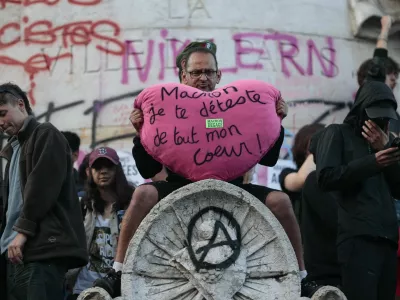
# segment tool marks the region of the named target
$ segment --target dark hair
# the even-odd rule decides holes
[[[357,80],[359,85],[361,86],[364,82],[368,75],[369,70],[373,67],[375,63],[373,59],[368,59],[361,64],[357,72]],[[383,65],[384,68],[387,75],[393,73],[397,75],[399,74],[400,68],[397,62],[392,59],[391,57],[386,57],[388,58],[381,58]]]
[[[27,111],[28,115],[33,115],[32,109],[31,108],[30,103],[24,91],[22,91],[20,87],[14,84],[10,83],[7,83],[0,85],[0,105],[2,105],[10,103],[16,103],[18,99],[22,99],[24,103],[26,111]]]
[[[128,182],[122,168],[122,165],[119,163],[116,167],[116,172],[113,184],[113,188],[116,194],[117,198],[116,202],[114,207],[116,211],[126,209],[130,202],[134,189]],[[91,171],[90,170],[88,179],[86,183],[86,195],[84,199],[82,199],[85,203],[86,206],[89,211],[93,211],[93,209],[97,212],[104,213],[105,205],[105,201],[101,198],[100,193],[93,179]]]
[[[76,133],[68,131],[61,131],[61,132],[67,140],[72,152],[80,151],[79,150],[81,141],[79,136]]]
[[[83,185],[84,186],[86,185],[87,177],[86,169],[89,167],[89,158],[90,154],[87,154],[83,159],[80,165],[78,170],[78,174],[79,184]]]
[[[187,70],[187,62],[189,59],[191,55],[191,54],[199,52],[211,54],[214,58],[216,65],[217,71],[218,69],[218,62],[215,53],[206,48],[203,48],[199,47],[197,48],[193,48],[188,50],[182,58],[180,65],[179,67],[178,65],[179,74],[179,78],[180,82],[182,81],[182,77],[183,65],[185,66],[185,70]]]
[[[297,167],[300,168],[306,159],[308,155],[308,150],[310,143],[311,139],[315,133],[325,128],[324,124],[315,123],[317,124],[311,124],[303,126],[297,133],[294,139],[293,145],[292,147],[293,159]]]

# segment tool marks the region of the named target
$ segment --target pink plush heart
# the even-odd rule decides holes
[[[269,150],[279,137],[281,121],[276,112],[276,103],[280,96],[280,92],[270,84],[256,80],[239,80],[210,92],[204,92],[195,88],[180,84],[170,83],[155,85],[145,89],[139,94],[135,101],[135,107],[142,109],[144,116],[144,123],[140,133],[142,143],[148,153],[155,159],[174,172],[188,179],[195,181],[206,179],[216,179],[230,181],[243,175],[255,165]]]

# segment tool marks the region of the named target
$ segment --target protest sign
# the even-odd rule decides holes
[[[271,85],[261,81],[253,80],[239,80],[210,92],[205,92],[189,86],[174,83],[160,84],[147,88],[140,93],[135,101],[135,107],[142,109],[144,116],[144,123],[140,133],[141,141],[147,152],[154,158],[173,171],[193,181],[212,178],[228,181],[241,176],[254,166],[268,151],[274,145],[280,134],[281,119],[276,115],[276,103],[279,99],[281,93]]]
[[[128,181],[136,187],[144,183],[145,181],[141,176],[138,171],[136,165],[135,160],[133,159],[131,151],[120,150],[116,150],[119,157],[122,168],[126,177]]]
[[[291,168],[296,170],[297,168],[295,164],[292,160],[279,159],[274,167],[269,167],[263,166],[258,164],[255,169],[250,183],[254,184],[266,186],[269,188],[277,190],[282,190],[279,180],[279,176],[283,169],[287,168]]]

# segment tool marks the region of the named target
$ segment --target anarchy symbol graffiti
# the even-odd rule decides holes
[[[190,258],[197,271],[203,269],[207,270],[214,269],[225,269],[231,266],[236,261],[240,254],[241,248],[241,233],[240,226],[231,213],[221,208],[210,206],[199,211],[190,221],[188,225],[187,247]],[[213,231],[211,237],[206,245],[198,248],[195,252],[192,244],[193,236],[193,232],[196,227],[196,222],[209,212],[213,212],[217,215],[221,216],[220,220],[215,220]],[[205,259],[210,250],[223,246],[227,246],[231,248],[232,254],[225,260],[216,264],[207,262],[206,263]],[[225,225],[221,220],[223,216],[229,221],[228,225],[234,229],[236,239],[232,239]],[[224,237],[223,241],[216,241],[216,240],[221,230]]]

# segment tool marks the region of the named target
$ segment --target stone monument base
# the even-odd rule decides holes
[[[279,222],[263,203],[247,192],[231,184],[216,180],[204,180],[183,187],[159,202],[143,220],[131,241],[125,258],[122,277],[122,299],[127,300],[190,300],[266,300],[271,299],[290,300],[309,299],[300,297],[300,281],[298,265],[294,251],[286,234]],[[331,287],[323,287],[311,299],[320,299],[338,300],[346,299],[338,289]],[[103,290],[97,288],[86,290],[79,296],[79,300],[97,299],[110,300],[110,296]]]

